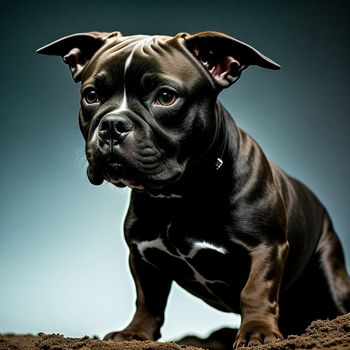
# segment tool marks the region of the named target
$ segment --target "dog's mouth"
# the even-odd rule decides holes
[[[97,163],[90,163],[87,170],[87,174],[89,179],[91,183],[95,185],[99,185],[106,181],[111,183],[119,187],[129,187],[133,189],[137,189],[141,190],[145,188],[140,182],[142,181],[136,179],[135,175],[133,175],[129,168],[128,171],[126,166],[120,162],[112,161],[100,161]]]
[[[89,162],[87,173],[90,182],[95,185],[101,185],[104,180],[118,187],[127,187],[139,191],[146,191],[153,195],[157,196],[163,194],[167,196],[171,191],[169,189],[174,183],[178,182],[182,175],[184,170],[177,162],[172,167],[171,160],[169,164],[161,163],[154,167],[151,171],[143,166],[143,164],[126,162],[128,161],[121,159],[102,158],[97,161]]]
[[[112,162],[107,164],[103,172],[104,180],[113,184],[119,187],[127,187],[138,190],[143,190],[146,188],[141,183],[141,179],[136,179],[134,175],[130,174],[126,171],[126,167],[122,164],[117,162]]]

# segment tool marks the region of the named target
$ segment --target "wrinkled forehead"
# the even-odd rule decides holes
[[[187,80],[193,77],[193,65],[195,65],[195,59],[192,55],[177,38],[166,36],[150,36],[138,35],[133,36],[117,38],[100,49],[95,55],[84,71],[82,78],[83,84],[88,83],[97,76],[103,76],[104,80],[113,79],[113,81],[120,82],[124,80],[126,76],[133,80],[140,78],[147,73],[152,74],[164,74],[175,79],[180,76],[182,80]]]

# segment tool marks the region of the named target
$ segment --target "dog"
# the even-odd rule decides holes
[[[280,69],[279,65],[249,45],[220,32],[180,33],[175,36],[123,36],[120,32],[87,32],[64,37],[39,49],[37,53],[61,56],[70,69],[74,82],[81,82],[81,108],[79,114],[79,126],[86,142],[87,176],[92,184],[99,185],[106,181],[118,186],[132,188],[130,203],[124,225],[125,237],[130,250],[130,267],[137,290],[136,311],[131,322],[124,330],[107,334],[105,340],[159,340],[168,295],[173,281],[214,308],[227,312],[240,313],[242,318],[233,347],[252,346],[277,340],[291,333],[300,333],[313,319],[334,317],[350,311],[350,280],[345,268],[343,251],[326,209],[308,188],[269,162],[261,149],[251,136],[239,128],[217,98],[219,93],[237,81],[245,69],[252,65],[274,70]]]

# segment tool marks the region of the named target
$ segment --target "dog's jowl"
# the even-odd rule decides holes
[[[242,314],[242,323],[231,346],[238,347],[266,343],[290,334],[301,332],[312,320],[331,317],[350,311],[350,279],[345,269],[343,252],[327,211],[311,191],[268,161],[254,139],[238,127],[217,98],[220,91],[236,82],[246,68],[252,65],[274,70],[279,69],[279,65],[250,46],[221,33],[204,32],[193,35],[182,33],[175,36],[123,36],[118,32],[109,33],[92,32],[77,34],[62,38],[38,50],[42,54],[61,56],[70,69],[75,82],[81,82],[81,107],[79,115],[80,128],[86,142],[87,174],[91,183],[97,185],[107,181],[119,187],[132,187],[130,204],[125,221],[125,237],[130,249],[130,267],[137,289],[136,314],[126,329],[108,334],[105,338],[117,341],[135,339],[158,339],[164,319],[164,311],[172,282],[176,281],[182,287],[219,310]]]

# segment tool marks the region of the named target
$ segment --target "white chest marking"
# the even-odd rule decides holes
[[[196,254],[200,249],[208,249],[213,250],[217,252],[222,254],[226,254],[227,252],[226,248],[212,244],[212,243],[205,241],[192,241],[192,247],[193,247],[190,253]]]
[[[205,287],[209,293],[216,297],[210,289],[210,284],[217,283],[221,283],[225,284],[225,282],[221,280],[210,280],[206,278],[195,269],[190,262],[189,259],[192,259],[200,250],[205,249],[210,249],[215,251],[221,254],[226,254],[227,252],[226,248],[217,246],[211,243],[204,241],[191,241],[191,247],[190,251],[186,254],[181,253],[176,247],[176,252],[175,254],[169,251],[160,237],[150,241],[144,241],[138,242],[134,241],[133,243],[137,245],[137,248],[143,260],[156,267],[156,266],[145,257],[145,251],[151,248],[160,250],[168,255],[180,260],[186,263],[188,267],[192,270],[194,276],[194,280],[196,281]]]

